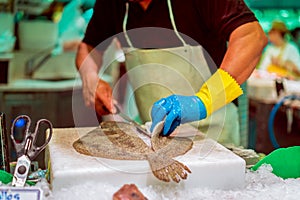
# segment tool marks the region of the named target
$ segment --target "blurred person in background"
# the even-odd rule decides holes
[[[294,28],[291,32],[291,34],[293,38],[292,38],[296,45],[297,45],[299,51],[300,49],[300,27],[298,27]]]
[[[271,73],[275,74],[280,77],[285,77],[291,79],[296,79],[300,78],[300,57],[298,49],[294,44],[287,40],[287,34],[289,34],[289,31],[284,23],[280,21],[273,21],[272,26],[268,34],[270,44],[267,46],[260,62],[258,66],[259,69],[266,70]]]

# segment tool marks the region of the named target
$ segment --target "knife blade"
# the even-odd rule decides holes
[[[138,132],[150,138],[151,138],[151,133],[150,133],[139,124],[135,121],[133,120],[127,115],[120,110],[119,106],[115,104],[116,111],[118,111],[114,114],[117,115],[135,127]]]

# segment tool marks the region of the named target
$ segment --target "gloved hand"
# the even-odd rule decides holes
[[[271,165],[273,169],[272,173],[282,178],[299,178],[300,176],[300,146],[292,146],[294,147],[282,148],[276,149],[253,166],[251,169],[255,171],[256,170],[263,164],[269,164]]]
[[[177,126],[181,125],[179,124],[200,120],[206,118],[207,114],[206,108],[200,98],[196,96],[190,96],[172,95],[162,99],[154,103],[151,113],[152,123],[150,130],[152,132],[155,126],[161,121],[165,121],[164,125],[163,132],[162,131],[163,136],[167,136],[171,134]]]
[[[152,121],[152,125],[150,131],[152,132],[155,126],[161,121],[165,118],[165,122],[163,131],[163,135],[166,136],[172,133],[172,132],[180,123],[184,123],[203,119],[205,118],[215,111],[222,107],[236,98],[242,94],[243,92],[240,86],[232,76],[227,72],[222,69],[218,69],[202,86],[198,93],[195,94],[195,96],[187,96],[173,95],[166,98],[160,100],[153,105],[151,113]]]

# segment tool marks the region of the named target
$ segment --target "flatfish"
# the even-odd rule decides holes
[[[191,173],[190,169],[182,163],[173,158],[184,154],[192,148],[194,142],[190,139],[185,137],[173,137],[175,136],[164,137],[160,136],[158,132],[151,137],[151,146],[149,146],[137,135],[137,131],[133,125],[125,122],[107,121],[101,123],[99,127],[93,130],[77,140],[73,144],[74,149],[78,152],[85,155],[119,160],[147,160],[155,177],[165,182],[169,182],[172,180],[177,183],[182,179],[186,179],[188,174]]]

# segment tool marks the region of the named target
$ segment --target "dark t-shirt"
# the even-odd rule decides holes
[[[226,51],[226,44],[232,31],[241,25],[250,22],[257,20],[254,15],[242,0],[171,0],[175,23],[178,30],[183,37],[185,41],[191,45],[195,45],[200,44],[205,48],[219,67]],[[145,12],[138,3],[129,2],[129,12],[127,26],[128,33],[133,45],[138,48],[163,48],[181,46],[182,44],[174,32],[169,15],[167,0],[153,0]],[[117,34],[123,46],[129,45],[124,39],[123,34],[118,34],[123,32],[122,26],[126,8],[125,5],[126,0],[97,0],[94,9],[94,13],[88,25],[83,41],[88,44],[95,47],[101,43],[100,47],[103,51],[111,41],[110,39]],[[165,29],[152,28],[137,29],[144,27],[160,27]]]

